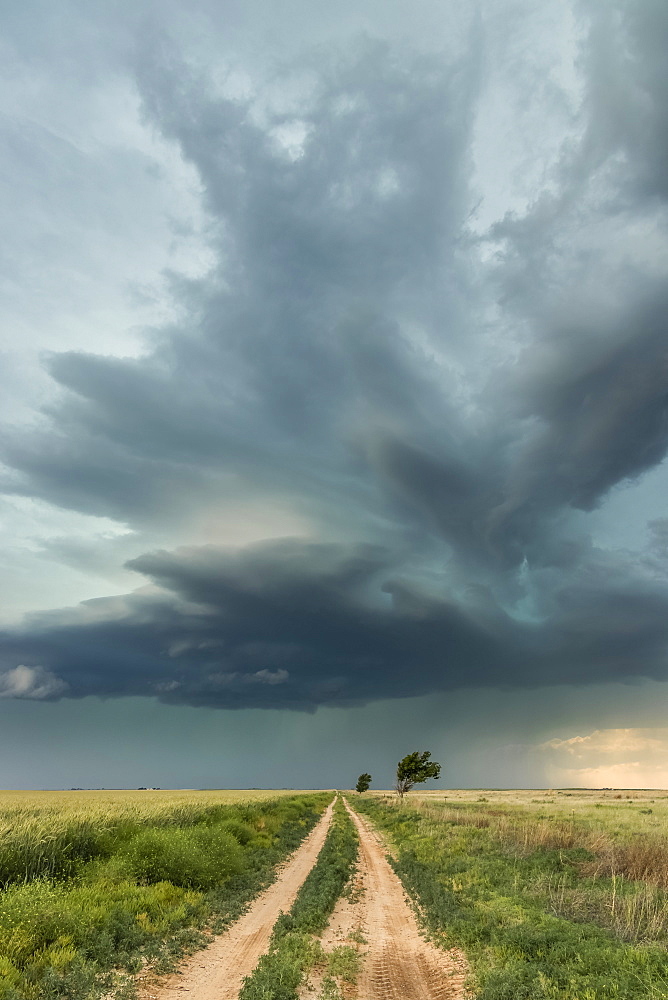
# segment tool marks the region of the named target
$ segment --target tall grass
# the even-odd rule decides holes
[[[592,856],[581,864],[583,874],[627,879],[646,882],[653,886],[668,889],[668,826],[660,832],[643,828],[644,824],[638,823],[636,829],[625,829],[621,836],[618,821],[620,809],[611,814],[597,814],[594,822],[589,814],[576,817],[575,810],[570,818],[558,815],[539,816],[528,814],[522,809],[499,809],[492,806],[448,806],[419,802],[420,811],[440,822],[488,830],[509,849],[527,854],[537,850],[565,850],[582,849]],[[636,822],[643,817],[643,813],[635,812]]]
[[[426,822],[486,830],[507,854],[518,859],[540,854],[558,853],[557,871],[549,871],[547,889],[542,870],[537,874],[535,885],[525,884],[525,891],[541,895],[547,891],[553,913],[581,921],[593,921],[610,928],[625,941],[668,941],[668,831],[662,836],[644,826],[645,813],[630,814],[639,828],[631,830],[628,811],[621,832],[616,822],[623,807],[601,813],[571,813],[570,819],[562,815],[537,816],[524,808],[499,808],[492,804],[443,806],[418,800],[417,805]],[[397,808],[396,801],[385,799],[389,808]]]
[[[609,928],[622,940],[632,942],[658,941],[664,945],[668,944],[668,895],[665,891],[643,883],[636,883],[614,876],[609,879],[573,878],[563,873],[551,872],[526,887],[526,891],[549,901],[549,907],[553,913],[581,922],[593,922]]]
[[[237,792],[165,792],[150,791],[89,792],[0,792],[0,887],[38,877],[57,879],[72,877],[80,863],[113,853],[119,841],[129,838],[146,827],[190,828],[198,824],[222,819],[233,805],[254,815],[262,812],[262,802],[272,802],[282,796],[280,792],[251,791]]]
[[[165,962],[203,942],[202,931],[217,929],[241,912],[251,897],[271,880],[274,867],[311,829],[330,796],[326,794],[259,799],[237,797],[237,804],[226,804],[214,793],[188,802],[155,799],[133,812],[131,802],[121,799],[116,813],[110,800],[94,815],[65,810],[55,831],[41,828],[48,851],[40,853],[40,825],[45,823],[44,813],[37,808],[25,826],[14,834],[3,860],[15,858],[17,845],[32,864],[33,878],[15,877],[0,894],[0,1000],[92,1000],[117,988],[127,993],[127,977],[117,972],[136,973],[146,962]],[[63,847],[64,860],[57,855],[56,845]],[[8,864],[4,874],[16,872]],[[21,844],[20,833],[29,833]]]
[[[477,978],[477,1000],[643,1000],[668,996],[668,957],[662,920],[666,902],[662,889],[624,879],[586,876],[580,867],[594,858],[579,842],[579,831],[559,829],[549,835],[543,823],[526,825],[527,816],[508,817],[493,806],[486,814],[467,805],[453,810],[424,805],[400,807],[369,798],[354,803],[386,831],[396,848],[395,867],[408,892],[416,901],[433,937],[445,946],[459,945],[466,951]]]

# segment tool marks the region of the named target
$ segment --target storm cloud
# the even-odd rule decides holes
[[[53,389],[36,419],[4,427],[1,444],[3,492],[117,523],[126,534],[116,547],[117,564],[140,576],[140,589],[62,610],[33,612],[0,635],[0,696],[41,698],[142,695],[193,705],[310,709],[470,687],[528,687],[668,677],[668,583],[665,544],[632,551],[595,542],[595,518],[613,493],[659,467],[668,449],[667,213],[668,81],[663,64],[668,21],[662,4],[575,5],[578,29],[571,91],[546,68],[540,89],[512,105],[512,91],[541,70],[526,52],[511,60],[490,6],[465,21],[456,51],[436,52],[355,33],[344,45],[302,52],[255,78],[187,57],[170,31],[149,31],[124,67],[140,103],[142,123],[196,175],[210,264],[199,276],[170,276],[171,318],[146,332],[142,350],[132,357],[77,349],[50,354],[44,361]],[[486,158],[497,157],[501,175],[514,155],[480,134],[500,74],[520,133],[539,104],[554,129],[551,158],[520,204],[483,224]],[[194,544],[194,524],[220,522],[233,534],[248,509],[267,529],[252,543]],[[94,561],[94,553],[75,539],[57,538],[42,545],[49,559]],[[289,537],[271,526],[279,511],[301,527]],[[620,76],[625,90],[617,102],[604,83]],[[147,546],[127,560],[127,537]]]

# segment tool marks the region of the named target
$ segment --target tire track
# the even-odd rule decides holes
[[[467,996],[465,985],[469,970],[465,956],[457,949],[444,951],[425,939],[420,933],[414,913],[407,900],[401,882],[387,861],[383,844],[368,822],[353,811],[345,801],[347,808],[356,826],[360,840],[360,873],[365,892],[362,897],[364,909],[362,920],[368,945],[357,987],[359,1000],[463,1000]]]
[[[244,978],[252,973],[260,958],[268,949],[272,930],[280,913],[290,909],[302,884],[313,866],[324,843],[331,820],[334,802],[332,801],[315,827],[281,870],[275,882],[252,902],[247,912],[209,945],[189,958],[179,972],[151,986],[144,986],[140,994],[141,1000],[183,1000],[187,997],[198,1000],[236,1000]]]
[[[327,926],[320,939],[320,944],[326,955],[330,954],[337,948],[344,946],[350,947],[360,954],[364,954],[366,950],[366,937],[367,931],[365,919],[366,910],[365,895],[367,889],[366,868],[359,856],[348,888],[336,903]],[[321,995],[326,973],[325,967],[321,963],[308,972],[307,980],[299,991],[299,1000],[317,1000]],[[352,1000],[357,996],[356,990],[350,983],[338,978],[337,983],[343,997]]]

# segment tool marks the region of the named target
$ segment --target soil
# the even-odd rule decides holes
[[[363,957],[357,984],[337,983],[345,1000],[465,1000],[468,995],[465,984],[470,971],[464,955],[456,949],[446,951],[429,942],[420,931],[413,911],[399,879],[386,859],[386,847],[367,820],[355,813],[345,802],[360,836],[360,853],[357,869],[348,892],[338,901],[320,943],[327,952],[341,945],[353,946]],[[323,844],[331,819],[333,802],[309,836],[282,869],[275,883],[253,902],[245,915],[208,946],[191,957],[179,973],[144,987],[139,1000],[236,1000],[244,978],[252,973],[261,956],[267,952],[273,926],[281,911],[289,911]],[[300,994],[301,1000],[317,1000],[323,984],[323,971],[315,969]]]
[[[468,995],[465,984],[470,971],[464,954],[456,949],[446,951],[429,942],[420,932],[414,912],[408,901],[400,881],[387,860],[387,849],[378,834],[366,820],[352,810],[345,802],[360,836],[360,853],[357,871],[349,894],[339,900],[321,942],[327,952],[342,944],[354,947],[362,954],[361,970],[356,986],[337,981],[345,1000],[464,1000]],[[320,993],[323,981],[323,970],[315,970],[301,994],[301,1000],[316,1000]]]
[[[363,955],[366,951],[367,928],[366,911],[366,898],[368,875],[366,866],[360,856],[354,874],[346,891],[337,901],[327,926],[320,939],[320,943],[324,951],[328,953],[341,946],[351,947]],[[326,971],[322,968],[316,968],[310,971],[307,981],[299,992],[300,1000],[317,1000],[320,996]],[[358,997],[356,988],[337,978],[337,984],[346,1000]]]
[[[263,954],[267,952],[273,927],[280,913],[290,909],[303,882],[313,866],[325,839],[332,815],[333,803],[331,803],[313,830],[280,871],[276,881],[252,903],[247,912],[224,933],[216,937],[209,946],[189,957],[180,972],[150,984],[145,984],[140,991],[140,1000],[236,1000],[245,977],[251,974]]]

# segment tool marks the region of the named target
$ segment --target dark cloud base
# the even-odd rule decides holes
[[[158,584],[125,597],[89,601],[77,611],[32,618],[26,630],[2,636],[0,654],[10,673],[15,662],[35,671],[24,691],[13,690],[13,696],[35,698],[146,695],[168,702],[228,708],[262,707],[312,709],[319,705],[354,705],[380,698],[399,698],[456,688],[488,686],[511,687],[618,680],[642,674],[659,679],[667,675],[664,650],[668,639],[668,617],[665,596],[597,589],[568,594],[559,615],[542,624],[515,621],[482,599],[467,608],[422,594],[391,572],[389,554],[371,546],[349,548],[290,540],[257,545],[232,553],[212,547],[148,554],[130,564]]]

